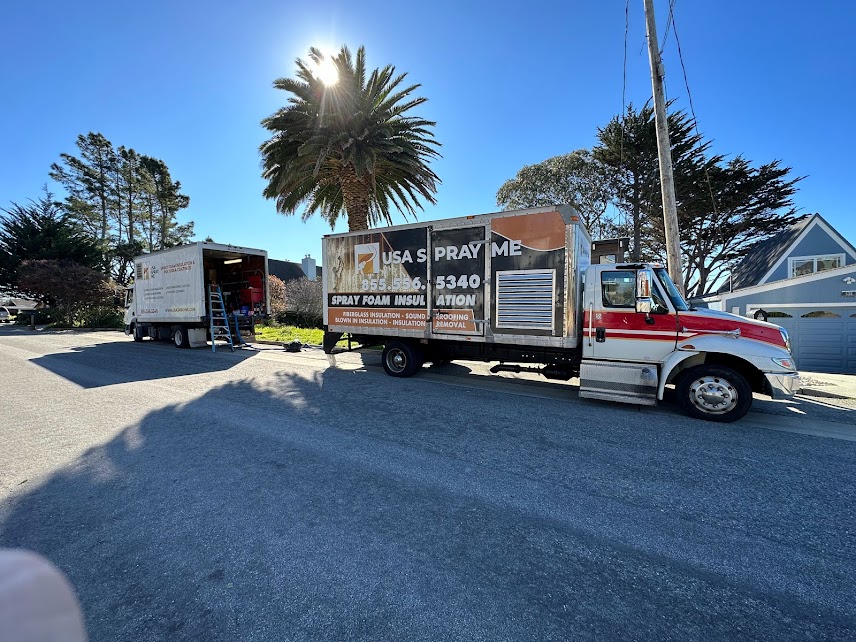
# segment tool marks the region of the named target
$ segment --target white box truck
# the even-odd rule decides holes
[[[500,362],[491,371],[535,371],[554,379],[580,378],[580,397],[653,405],[663,399],[666,386],[674,383],[678,402],[690,416],[717,421],[733,421],[748,413],[754,390],[778,398],[792,395],[798,382],[786,331],[776,325],[715,311],[694,309],[685,301],[661,265],[640,263],[590,264],[591,240],[577,213],[570,206],[555,206],[471,216],[328,236],[323,238],[325,351],[332,356],[344,334],[363,346],[383,345],[382,364],[389,376],[406,377],[415,374],[425,361],[437,363],[463,359]]]
[[[255,322],[269,315],[268,260],[267,251],[207,242],[198,242],[142,255],[134,259],[134,281],[126,290],[125,332],[140,342],[146,337],[162,340],[172,340],[177,347],[185,348],[205,346],[209,337],[210,318],[208,289],[210,285],[219,286],[231,329],[234,333],[236,320],[241,331],[253,334]]]

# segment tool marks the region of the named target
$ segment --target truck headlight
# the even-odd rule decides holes
[[[791,370],[792,371],[796,370],[793,360],[789,358],[772,358],[772,361],[779,366],[787,370]]]
[[[788,332],[783,328],[779,327],[780,333],[785,344],[787,351],[792,354],[791,345]]]

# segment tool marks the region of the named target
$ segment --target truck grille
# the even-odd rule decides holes
[[[497,292],[496,297],[497,305],[496,328],[504,328],[544,330],[552,331],[554,327],[554,304],[555,270],[497,271]]]

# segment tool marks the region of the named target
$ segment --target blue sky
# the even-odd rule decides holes
[[[524,165],[595,144],[596,129],[622,110],[625,3],[618,0],[510,3],[435,0],[431,3],[347,2],[165,2],[153,0],[145,3],[75,1],[7,2],[0,11],[3,34],[0,46],[0,207],[37,198],[48,179],[49,166],[62,152],[75,153],[76,135],[99,131],[114,143],[163,159],[192,201],[180,217],[196,221],[197,237],[267,249],[272,258],[298,260],[307,252],[320,259],[320,237],[331,230],[324,223],[277,215],[272,201],[263,200],[257,147],[267,138],[259,122],[285,103],[287,95],[272,88],[274,78],[294,75],[294,58],[305,57],[309,47],[366,46],[370,68],[392,63],[422,87],[419,93],[430,100],[415,113],[435,121],[443,158],[431,165],[442,180],[435,206],[426,206],[420,221],[494,211],[496,189]],[[856,63],[851,34],[856,4],[841,1],[807,4],[788,1],[751,0],[707,2],[677,0],[674,15],[700,129],[719,153],[743,155],[757,164],[779,159],[805,177],[795,201],[803,213],[819,212],[851,242],[856,242],[856,219],[852,196],[851,115],[856,96]],[[639,106],[651,95],[642,0],[630,0],[626,98]],[[672,32],[664,52],[668,95],[683,109],[689,105]],[[662,41],[669,3],[657,0],[658,28]]]

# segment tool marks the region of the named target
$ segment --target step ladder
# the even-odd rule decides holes
[[[223,298],[221,288],[217,285],[208,285],[208,305],[210,324],[210,329],[212,352],[216,352],[216,343],[217,339],[224,339],[228,344],[232,352],[234,352],[234,345],[231,331],[229,325],[228,316],[223,302]]]

